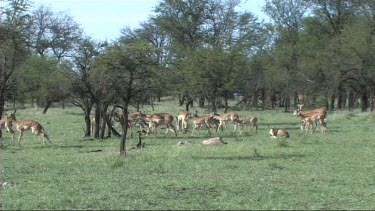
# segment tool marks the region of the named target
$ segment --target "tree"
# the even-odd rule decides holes
[[[298,92],[297,85],[292,83],[292,81],[296,81],[298,72],[300,72],[299,66],[300,54],[298,46],[299,38],[299,34],[302,27],[302,20],[307,10],[309,5],[307,1],[295,0],[282,1],[280,0],[267,0],[263,11],[275,22],[275,26],[278,33],[276,38],[274,60],[276,66],[270,66],[269,69],[272,73],[272,74],[280,70],[285,79],[282,92],[285,96],[285,101],[284,110],[287,111],[289,107],[290,93]]]
[[[105,49],[106,43],[97,43],[93,41],[90,37],[87,37],[82,39],[76,47],[75,52],[73,59],[74,65],[75,63],[74,74],[72,84],[73,104],[81,108],[85,115],[84,119],[86,124],[85,137],[89,137],[91,134],[91,125],[90,116],[93,106],[98,100],[94,92],[94,88],[95,84],[92,84],[90,79],[91,71],[96,59]]]
[[[59,60],[65,57],[70,56],[74,47],[81,37],[82,31],[79,25],[75,22],[71,16],[63,12],[55,13],[49,7],[42,6],[35,10],[30,18],[29,24],[28,37],[29,46],[38,54],[42,56],[53,56]]]
[[[157,64],[153,56],[154,52],[154,47],[144,42],[138,37],[130,37],[124,36],[112,45],[108,47],[106,54],[101,57],[100,62],[107,68],[104,68],[106,83],[110,85],[119,99],[121,103],[123,119],[123,130],[120,147],[120,154],[126,157],[126,144],[129,107],[135,98],[142,96],[146,90],[151,89],[151,78],[156,77],[154,69]]]
[[[9,0],[5,12],[5,19],[0,24],[0,117],[2,117],[4,110],[5,101],[7,98],[7,96],[14,95],[15,91],[15,81],[14,74],[18,66],[24,61],[28,54],[25,47],[25,38],[23,34],[25,30],[25,21],[28,17],[26,13],[29,3],[27,0],[19,0],[11,1]],[[0,132],[0,138],[2,137],[1,130]],[[2,18],[4,14],[0,14]]]
[[[56,59],[40,56],[30,56],[17,70],[16,74],[17,80],[18,100],[25,99],[31,97],[33,106],[35,97],[38,105],[43,105],[44,107],[43,113],[46,113],[52,102],[57,102],[66,99],[70,94],[71,88],[71,84],[70,84],[72,73],[71,74],[72,67],[67,63],[60,62]]]

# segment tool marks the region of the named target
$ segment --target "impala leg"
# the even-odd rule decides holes
[[[170,127],[173,129],[171,129],[175,134],[176,138],[177,136],[177,132],[175,127],[171,124],[170,123]],[[182,129],[183,127],[183,122],[182,124]]]
[[[15,145],[15,131],[12,131],[12,145]]]
[[[21,140],[23,136],[23,130],[21,130],[20,133],[18,140],[18,145],[22,144],[21,143]]]

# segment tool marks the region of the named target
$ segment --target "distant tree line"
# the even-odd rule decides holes
[[[263,10],[270,18],[271,22],[260,21],[251,11],[239,10],[243,2],[239,0],[160,0],[152,15],[136,29],[123,28],[121,36],[113,42],[97,41],[86,35],[70,15],[63,12],[56,12],[45,6],[34,8],[30,0],[4,0],[0,20],[0,116],[3,116],[5,104],[30,103],[34,106],[43,107],[45,114],[53,103],[72,104],[81,108],[85,115],[86,128],[84,136],[91,136],[90,115],[93,110],[98,123],[111,117],[109,109],[114,106],[122,109],[125,118],[130,109],[139,110],[142,105],[158,101],[164,96],[176,96],[187,111],[194,103],[215,112],[218,108],[231,109],[264,109],[283,108],[286,112],[299,103],[304,103],[310,107],[324,106],[329,110],[353,109],[359,108],[363,111],[374,111],[375,75],[375,1],[331,0],[267,0]],[[230,108],[228,104],[234,93],[241,93],[241,98],[235,106]],[[99,133],[99,127],[106,127],[104,123],[95,125],[94,136],[103,139],[104,133]],[[125,143],[127,130],[125,126],[123,140]]]

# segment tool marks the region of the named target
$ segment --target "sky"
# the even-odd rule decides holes
[[[153,14],[153,10],[160,0],[32,0],[35,9],[42,5],[49,6],[54,12],[65,12],[71,16],[83,28],[86,35],[90,36],[94,39],[102,41],[104,40],[111,41],[120,37],[121,31],[124,27],[138,28],[141,22],[145,21]],[[265,4],[265,0],[244,0],[241,4],[241,8],[253,13],[261,20],[268,18],[261,11],[261,7]]]

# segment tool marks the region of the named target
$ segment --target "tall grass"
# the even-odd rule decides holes
[[[211,147],[201,145],[201,141],[210,136],[204,131],[199,131],[193,135],[180,133],[177,138],[171,133],[164,137],[164,130],[160,128],[157,136],[143,136],[146,148],[136,149],[137,137],[130,138],[128,144],[128,156],[124,159],[119,156],[119,139],[114,137],[101,141],[89,138],[83,138],[84,120],[80,110],[75,108],[52,108],[44,116],[39,109],[17,110],[18,120],[35,119],[43,125],[51,138],[52,144],[43,146],[41,138],[26,132],[21,146],[14,146],[10,144],[11,139],[8,133],[3,134],[7,145],[0,153],[0,166],[5,170],[0,178],[5,187],[0,187],[0,207],[5,210],[56,209],[62,210],[81,209],[200,209],[221,210],[242,209],[374,209],[375,190],[374,179],[375,168],[373,130],[374,118],[370,113],[348,112],[328,113],[329,134],[325,135],[318,133],[307,136],[299,131],[300,120],[288,113],[277,111],[267,111],[239,112],[241,117],[256,115],[260,122],[258,135],[246,130],[242,135],[232,132],[234,126],[229,122],[228,127],[223,133],[213,133],[212,136],[221,136],[229,144]],[[149,107],[142,108],[146,113],[167,112],[177,114],[180,107],[171,107],[175,102],[168,101],[155,106],[155,112]],[[291,138],[286,140],[271,139],[268,134],[268,125],[289,130]],[[192,145],[176,146],[178,141],[192,141]],[[205,110],[198,110],[202,115]]]

